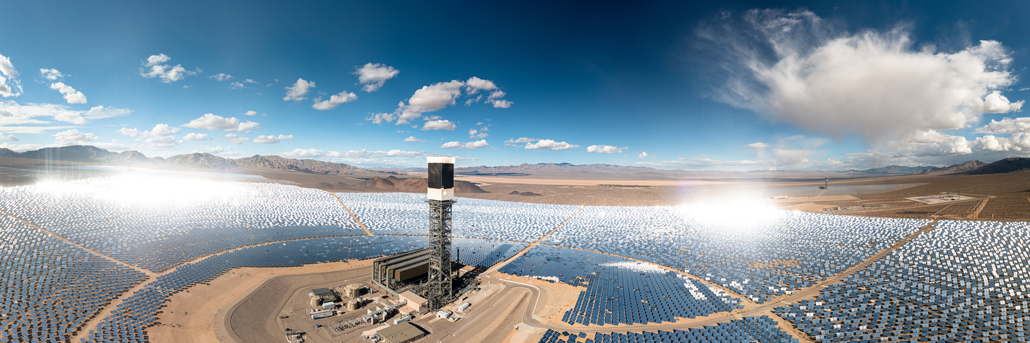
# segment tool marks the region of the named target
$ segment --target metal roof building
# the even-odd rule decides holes
[[[377,333],[383,338],[384,342],[391,343],[404,343],[413,342],[425,336],[426,333],[421,329],[410,323],[404,322],[378,331]]]

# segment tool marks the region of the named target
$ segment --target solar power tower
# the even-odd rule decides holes
[[[429,308],[434,311],[452,301],[451,234],[451,213],[454,191],[454,157],[428,157],[428,188],[427,192],[430,209],[430,248],[428,291],[427,297]]]

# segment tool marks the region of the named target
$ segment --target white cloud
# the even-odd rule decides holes
[[[1000,42],[987,40],[957,52],[937,52],[930,46],[916,44],[907,29],[901,28],[883,32],[872,30],[849,34],[809,11],[753,10],[745,13],[742,21],[727,15],[719,22],[702,26],[696,31],[701,43],[699,51],[713,51],[716,55],[705,58],[714,62],[711,76],[725,81],[713,94],[716,99],[738,107],[754,110],[772,118],[795,124],[808,130],[840,136],[850,133],[857,133],[878,142],[902,139],[919,131],[958,129],[978,120],[982,113],[1002,113],[1017,110],[1023,102],[1011,103],[997,91],[1014,84],[1016,77],[1008,68],[1012,59]]]
[[[423,131],[432,130],[449,130],[453,131],[456,127],[454,123],[452,123],[448,120],[432,120],[426,122],[422,128]]]
[[[198,129],[215,130],[236,131],[249,132],[254,129],[260,128],[260,124],[252,121],[242,122],[238,119],[234,117],[226,118],[208,113],[201,117],[180,126]]]
[[[211,139],[208,134],[207,134],[190,133],[183,137],[183,140],[188,141],[200,141],[209,140]]]
[[[178,133],[180,129],[164,124],[157,124],[152,130],[141,132],[135,140],[145,144],[149,147],[155,149],[171,149],[178,145],[181,141],[177,140],[174,135]]]
[[[253,142],[260,144],[273,144],[277,143],[282,140],[293,139],[293,135],[280,135],[278,136],[264,135],[260,135],[254,138]]]
[[[466,81],[467,89],[468,94],[476,94],[479,90],[488,91],[495,90],[498,88],[492,81],[488,80],[481,79],[474,76]]]
[[[138,129],[134,128],[131,129],[123,127],[119,129],[116,132],[123,135],[131,137],[136,137],[139,133]]]
[[[220,73],[218,74],[212,75],[207,78],[218,80],[216,81],[223,81],[233,79],[233,76],[224,73]]]
[[[365,65],[356,69],[355,75],[358,75],[360,84],[364,85],[363,90],[367,92],[372,92],[381,88],[385,82],[399,74],[399,71],[390,66],[386,66],[385,64],[378,64],[368,63]]]
[[[540,140],[541,139],[522,137],[521,138],[515,139],[514,138],[504,141],[504,145],[509,146],[514,146],[518,147],[517,143],[518,144],[527,143]]]
[[[764,149],[770,146],[771,145],[766,143],[760,142],[754,142],[756,143],[747,144],[746,146],[752,148],[757,149],[759,150]]]
[[[553,140],[547,139],[543,139],[533,143],[534,142],[526,143],[524,148],[530,150],[544,149],[553,151],[575,149],[581,147],[578,145],[574,145],[563,141],[561,142],[557,142]]]
[[[158,55],[151,55],[140,69],[140,75],[146,78],[152,78],[156,77],[160,78],[163,83],[168,83],[178,81],[184,78],[188,75],[195,75],[200,71],[188,71],[180,65],[170,66],[171,65],[161,64],[170,60],[170,57],[162,53]],[[145,68],[150,67],[149,71]]]
[[[310,149],[304,149],[298,148],[291,152],[286,152],[279,154],[285,157],[322,157],[325,153],[324,151],[315,149],[314,148]]]
[[[240,82],[231,82],[229,88],[232,89],[241,89],[246,88],[244,84]]]
[[[391,113],[377,113],[365,118],[366,121],[371,121],[375,124],[380,124],[383,122],[391,122],[396,119],[395,115]]]
[[[495,99],[493,100],[488,100],[487,102],[492,104],[494,108],[509,108],[513,103],[513,102],[505,100]]]
[[[409,137],[404,139],[403,141],[406,142],[423,142],[423,140],[418,139],[413,136],[409,136]]]
[[[282,99],[285,101],[291,101],[289,100],[297,101],[306,99],[305,94],[307,94],[310,88],[314,88],[316,87],[314,82],[309,82],[301,78],[297,78],[299,79],[291,86],[284,87],[287,91],[286,96]]]
[[[92,142],[97,139],[97,136],[91,133],[83,133],[73,128],[72,130],[64,131],[53,134],[56,139],[55,144],[59,146],[84,145],[90,144]]]
[[[80,91],[78,91],[62,82],[51,83],[50,88],[58,91],[62,94],[67,102],[71,104],[83,104],[87,103],[87,99],[85,95]]]
[[[234,134],[227,134],[223,137],[230,139],[230,143],[233,144],[241,144],[246,141],[250,141],[250,138],[244,137]]]
[[[647,152],[645,151],[646,152],[641,152],[638,156],[638,158],[645,158],[649,156]]]
[[[624,147],[620,148],[615,146],[605,145],[592,145],[587,147],[587,153],[602,153],[606,154],[617,153],[621,153],[623,149],[628,149],[628,147]]]
[[[456,141],[448,142],[440,146],[440,148],[449,149],[462,149],[460,150],[469,149],[475,149],[483,147],[490,146],[486,140],[480,140],[471,142],[463,143]]]
[[[55,81],[59,79],[63,78],[63,74],[59,71],[56,69],[42,69],[41,67],[40,72],[42,77],[49,81]]]
[[[25,105],[21,105],[14,101],[0,101],[0,125],[45,124],[49,122],[33,118],[42,117],[49,117],[55,120],[66,122],[79,125],[85,124],[90,120],[101,119],[125,115],[131,113],[131,110],[98,106],[96,106],[87,111],[73,110],[64,105],[50,104],[38,104],[28,103]]]
[[[489,99],[496,99],[504,97],[506,94],[506,93],[500,90],[498,90],[491,92],[491,94],[489,95]]]
[[[0,54],[0,96],[7,97],[16,97],[21,95],[22,87],[17,77],[18,73],[9,58]]]
[[[357,100],[356,94],[343,91],[343,92],[333,95],[327,100],[321,102],[321,97],[314,99],[315,102],[312,106],[312,108],[322,111],[334,109],[340,104],[352,101]]]
[[[484,138],[488,137],[488,133],[484,132],[489,130],[485,128],[481,128],[481,130],[474,129],[470,129],[469,132],[469,138]]]
[[[1030,117],[1019,117],[1015,118],[1004,118],[999,121],[991,120],[991,122],[986,125],[979,127],[975,130],[976,133],[999,134],[1013,134],[1017,133],[1030,132]]]
[[[13,142],[19,141],[19,140],[16,136],[12,135],[7,135],[5,136],[4,134],[0,133],[0,140],[12,141]]]
[[[247,111],[243,114],[249,116],[253,116],[257,114],[257,112],[255,111],[249,110],[251,111]]]
[[[1016,112],[1020,111],[1022,105],[1024,104],[1025,100],[1021,100],[1016,102],[1010,102],[1007,97],[1001,95],[999,91],[995,90],[988,94],[984,99],[983,111],[986,113],[1003,113]]]
[[[988,135],[976,138],[970,145],[977,150],[982,151],[1001,152],[1024,151],[1030,151],[1030,134],[1023,132],[1010,135],[1010,137],[997,137],[993,135]]]

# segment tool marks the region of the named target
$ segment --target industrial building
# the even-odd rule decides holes
[[[404,343],[413,342],[425,336],[426,332],[414,325],[408,322],[403,322],[378,331],[377,334],[382,338],[382,342],[389,343]]]
[[[378,259],[373,262],[373,282],[381,288],[388,289],[388,293],[392,292],[395,293],[409,284],[410,281],[416,281],[428,274],[429,266],[430,250],[427,248]]]

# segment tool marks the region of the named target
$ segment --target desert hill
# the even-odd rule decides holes
[[[1006,173],[1018,171],[1030,170],[1030,158],[1014,157],[1004,159],[988,164],[967,172],[967,174],[989,174]]]
[[[935,167],[927,166],[923,166],[911,167],[905,166],[891,165],[883,167],[867,169],[863,170],[848,170],[851,172],[866,174],[906,174],[917,173],[924,170],[932,169]]]
[[[968,172],[982,167],[988,165],[988,163],[976,160],[966,161],[966,162],[945,167],[926,169],[914,172],[913,174],[919,175],[930,174],[947,174]]]

